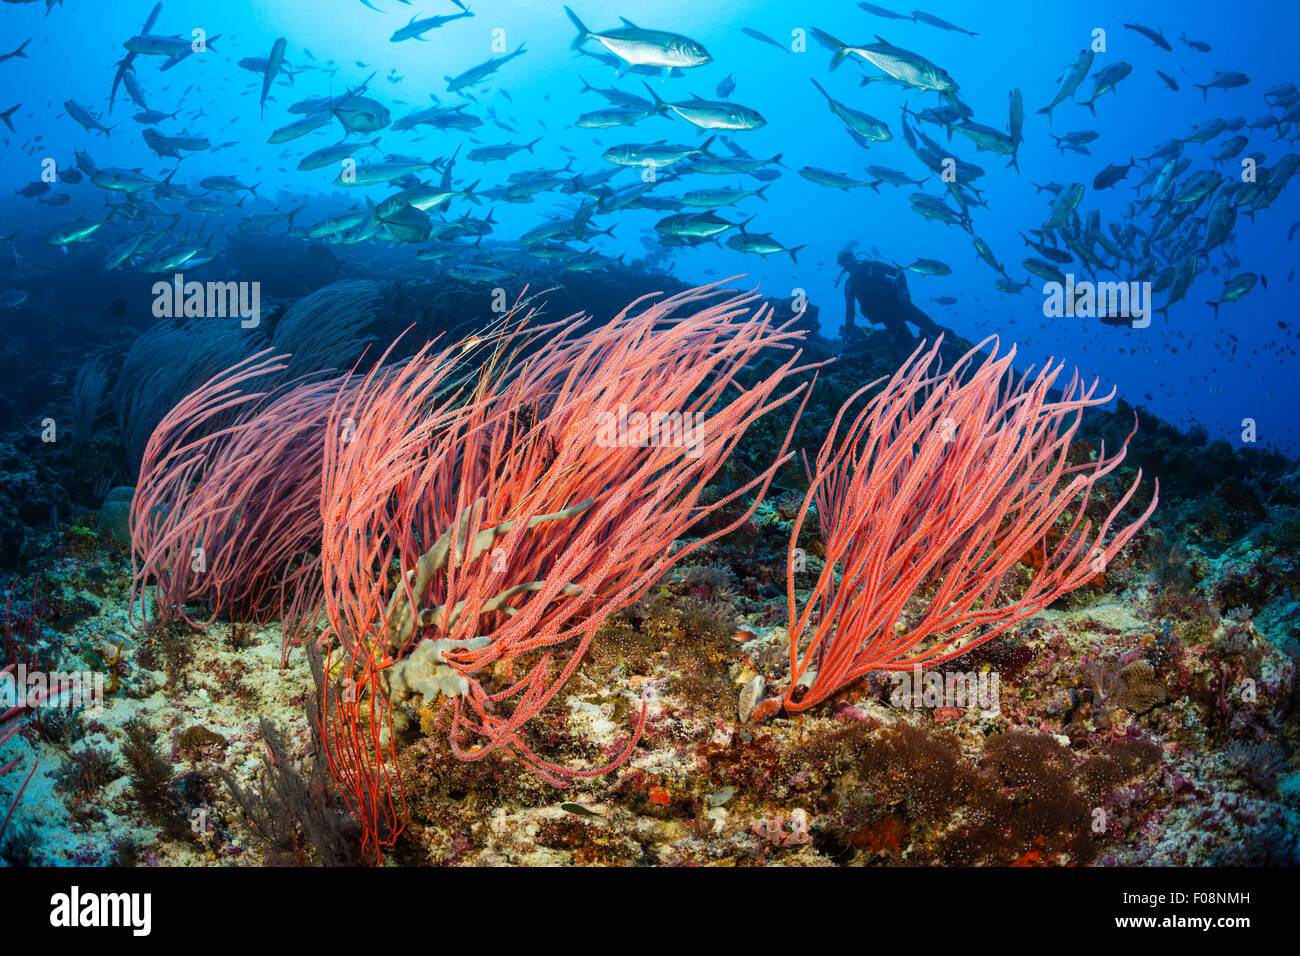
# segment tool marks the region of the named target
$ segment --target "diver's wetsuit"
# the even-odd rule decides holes
[[[909,321],[930,337],[936,336],[944,330],[911,302],[903,272],[900,268],[878,261],[857,261],[847,267],[848,276],[845,285],[845,334],[851,341],[855,330],[855,300],[863,315],[872,323],[882,325],[895,337],[910,340],[912,336],[906,325]]]

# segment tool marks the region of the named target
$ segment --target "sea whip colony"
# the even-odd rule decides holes
[[[607,324],[587,331],[582,317],[535,327],[523,303],[494,330],[440,349],[430,342],[409,359],[345,374],[280,382],[262,393],[244,391],[245,383],[283,371],[287,357],[259,353],[210,380],[173,408],[149,440],[131,513],[136,599],[153,583],[152,621],[186,617],[185,603],[202,602],[210,613],[283,620],[285,657],[294,643],[316,639],[327,652],[322,704],[328,763],[376,858],[403,828],[405,799],[395,766],[395,731],[407,727],[416,703],[451,707],[450,749],[463,760],[506,752],[552,783],[604,773],[629,759],[645,719],[644,705],[625,745],[598,767],[568,768],[553,763],[527,743],[525,728],[574,673],[603,620],[637,599],[675,563],[749,519],[786,461],[794,423],[769,467],[729,495],[706,499],[701,494],[754,421],[807,392],[781,386],[803,371],[793,323],[775,327],[755,295],[723,295],[708,285],[662,300],[638,299]],[[827,560],[801,612],[789,573],[791,676],[782,700],[787,713],[808,709],[868,673],[949,660],[1087,581],[1128,541],[1156,506],[1104,541],[1137,482],[1092,534],[1084,511],[1095,483],[1118,466],[1127,448],[1075,466],[1065,460],[1082,409],[1105,402],[1074,379],[1059,399],[1048,400],[1060,366],[1016,382],[1010,360],[971,352],[946,373],[933,372],[939,345],[914,353],[836,441],[841,423],[869,385],[845,403],[817,460],[790,544],[793,559],[800,527],[815,503]],[[696,423],[691,442],[609,441],[603,415],[628,409],[661,419],[688,412]],[[1008,572],[1025,553],[1054,542],[1022,594],[1004,594]],[[700,519],[752,494],[748,510],[683,547],[675,545]],[[790,353],[772,373],[748,388],[737,374],[770,348]]]

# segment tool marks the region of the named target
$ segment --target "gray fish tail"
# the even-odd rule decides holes
[[[591,32],[570,7],[566,5],[564,8],[566,13],[577,31],[577,35],[570,45],[570,49],[575,50],[581,48],[586,41],[592,36]]]

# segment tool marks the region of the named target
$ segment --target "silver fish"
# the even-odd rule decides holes
[[[674,103],[664,101],[647,85],[657,111],[669,111],[702,129],[747,130],[755,129],[766,125],[766,121],[755,109],[728,102],[697,99]]]
[[[97,131],[104,132],[107,138],[111,136],[111,127],[105,127],[87,110],[69,98],[64,104],[65,109],[69,115],[88,131]]]
[[[703,65],[712,61],[712,57],[700,43],[682,35],[670,32],[640,28],[626,18],[622,18],[624,26],[603,32],[594,32],[588,29],[569,6],[565,6],[565,11],[578,33],[571,45],[571,49],[579,49],[587,40],[594,39],[628,65],[668,68],[689,68]]]
[[[1052,110],[1059,104],[1073,96],[1079,86],[1087,76],[1091,68],[1094,57],[1093,51],[1089,48],[1081,51],[1079,55],[1063,75],[1058,91],[1052,102],[1037,111],[1048,116],[1050,122]]]
[[[261,114],[264,118],[265,103],[272,84],[280,71],[284,58],[286,46],[286,39],[282,37],[276,39],[268,58],[263,77],[260,104]]]
[[[392,42],[399,42],[409,39],[425,40],[423,34],[429,31],[459,19],[476,16],[465,7],[461,13],[451,15],[435,16],[418,20],[413,16],[406,26],[396,31],[389,40]]]

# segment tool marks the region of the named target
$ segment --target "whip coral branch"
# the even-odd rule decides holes
[[[323,525],[320,503],[325,438],[336,403],[350,391],[400,374],[403,365],[381,368],[386,352],[368,378],[355,373],[307,376],[261,391],[245,391],[246,384],[261,379],[275,383],[291,357],[264,350],[207,381],[168,412],[152,434],[143,459],[131,513],[134,581],[132,612],[145,582],[156,583],[153,617],[161,621],[179,617],[194,626],[206,626],[220,613],[241,614],[263,622],[278,614],[284,625],[283,659],[321,617],[323,585],[319,555]],[[468,349],[463,345],[434,353],[429,345],[414,358],[436,372],[441,383]],[[182,605],[202,601],[210,616],[205,620],[192,620]]]
[[[1057,399],[1048,395],[1063,366],[1049,364],[1034,377],[1016,378],[1011,366],[1016,350],[999,359],[995,336],[965,355],[945,374],[936,369],[939,344],[919,347],[836,440],[852,404],[878,382],[857,391],[839,412],[813,468],[804,460],[811,484],[790,537],[788,569],[790,682],[782,701],[787,712],[806,710],[872,671],[891,671],[946,662],[992,638],[1099,574],[1150,516],[1157,504],[1158,482],[1149,507],[1135,520],[1106,537],[1137,489],[1142,472],[1096,528],[1086,514],[1096,483],[1116,469],[1125,456],[1129,438],[1114,455],[1071,467],[1066,458],[1084,408],[1107,403],[1114,393],[1096,398],[1097,382],[1085,388],[1075,375]],[[799,530],[815,502],[826,558],[801,612],[796,606],[795,571]],[[1042,547],[1045,560],[1018,596],[1006,596],[1013,567],[1033,547]],[[977,366],[980,351],[991,341],[994,346]]]
[[[293,580],[293,593],[319,591],[310,579],[320,577],[314,561],[301,558],[319,544],[321,522],[319,511],[320,463],[325,425],[337,394],[347,386],[347,375],[317,381],[299,380],[266,392],[244,392],[244,383],[284,370],[285,357],[261,352],[209,380],[167,413],[148,441],[131,510],[134,586],[132,609],[146,580],[157,584],[153,615],[160,620],[180,617],[199,627],[221,613],[240,608],[264,620],[281,607],[287,580]],[[206,621],[191,621],[182,604],[203,600],[211,617]]]

